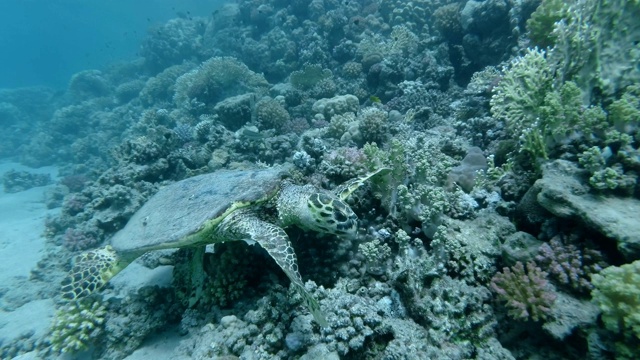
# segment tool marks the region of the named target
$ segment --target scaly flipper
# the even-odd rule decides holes
[[[122,261],[110,245],[106,247],[86,252],[78,255],[74,260],[73,266],[66,278],[62,282],[62,297],[67,300],[76,300],[87,296],[96,291],[101,289],[109,280],[129,264]]]
[[[281,228],[271,223],[259,219],[249,211],[241,209],[231,214],[223,220],[219,230],[221,235],[226,239],[243,240],[250,242],[255,241],[263,247],[281,268],[290,280],[294,287],[302,297],[303,301],[318,324],[322,327],[327,327],[328,324],[324,315],[321,310],[318,302],[305,288],[300,274],[299,274],[296,254],[285,231]]]
[[[346,200],[349,196],[361,186],[369,179],[374,176],[380,174],[384,175],[392,170],[391,168],[380,168],[361,177],[349,180],[335,188],[333,192],[342,200]]]

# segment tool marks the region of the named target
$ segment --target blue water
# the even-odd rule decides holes
[[[4,0],[0,4],[0,88],[45,85],[58,88],[65,87],[71,75],[81,70],[100,68],[115,61],[129,60],[135,57],[141,42],[150,26],[161,24],[179,15],[206,16],[225,1],[219,0],[57,0],[26,0],[14,1]]]

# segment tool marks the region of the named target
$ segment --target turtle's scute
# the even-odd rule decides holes
[[[199,231],[207,221],[218,218],[235,203],[244,203],[250,205],[267,200],[277,193],[282,180],[289,174],[282,166],[264,169],[252,170],[221,170],[211,173],[197,176],[180,181],[162,188],[146,202],[144,206],[134,214],[125,227],[112,238],[111,244],[116,251],[123,253],[153,248],[163,244],[175,244],[175,247],[180,247],[182,239]]]

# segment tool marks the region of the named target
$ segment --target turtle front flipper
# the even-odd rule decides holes
[[[368,180],[374,176],[381,174],[383,175],[391,171],[391,168],[385,167],[374,171],[367,174],[363,176],[349,180],[335,188],[334,192],[341,200],[345,200],[356,190],[361,186]]]
[[[319,304],[315,298],[305,289],[298,267],[296,254],[286,233],[283,229],[271,223],[261,220],[247,210],[239,210],[225,218],[219,229],[224,238],[237,240],[254,241],[267,251],[285,273],[298,293],[302,296],[303,301],[318,324],[322,327],[328,327],[326,319],[320,308]]]
[[[125,267],[118,255],[110,245],[106,247],[86,252],[79,255],[75,258],[72,268],[67,276],[62,282],[62,297],[67,300],[76,300],[87,296],[101,289],[108,281]]]

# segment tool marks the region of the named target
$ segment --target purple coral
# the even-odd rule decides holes
[[[566,286],[582,294],[588,294],[593,287],[590,281],[591,275],[599,272],[605,266],[600,252],[592,249],[583,249],[571,244],[564,244],[559,235],[551,239],[549,243],[544,243],[540,248],[536,260],[549,271],[550,275],[562,285]]]
[[[283,128],[286,133],[294,133],[298,135],[303,134],[306,130],[310,129],[310,125],[306,119],[302,117],[296,117],[286,122]]]
[[[63,212],[73,216],[83,211],[86,205],[88,204],[89,200],[87,197],[80,195],[76,194],[72,194],[72,195],[65,198],[63,205]]]
[[[503,272],[495,274],[491,281],[491,287],[501,300],[506,302],[509,314],[513,319],[526,320],[530,318],[536,321],[543,320],[549,317],[552,305],[555,300],[556,296],[552,291],[547,288],[547,273],[543,271],[532,262],[527,263],[526,270],[521,262],[517,262],[512,268],[503,267]]]
[[[60,183],[68,188],[70,192],[79,192],[83,190],[86,184],[90,180],[87,176],[80,174],[73,175],[68,175],[61,179]]]
[[[92,232],[70,228],[66,230],[63,239],[63,245],[68,249],[72,251],[80,251],[85,250],[96,247],[101,241],[98,235]]]

